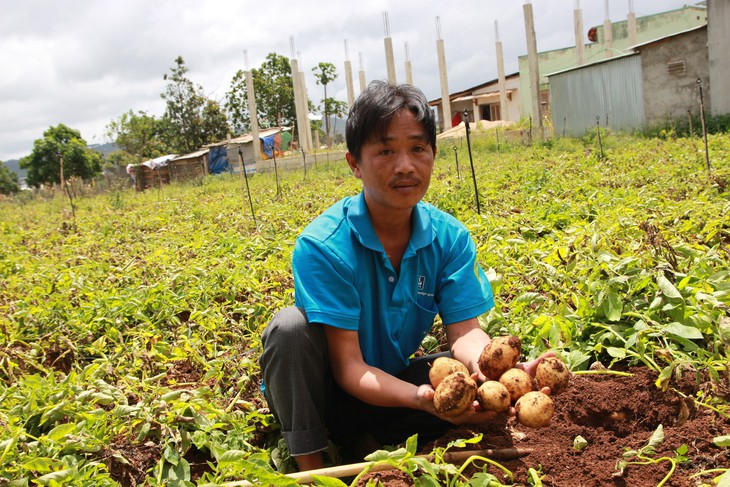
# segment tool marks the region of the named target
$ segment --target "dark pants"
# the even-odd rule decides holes
[[[262,336],[263,350],[260,361],[265,387],[264,393],[270,408],[282,426],[282,433],[293,456],[317,452],[327,448],[328,439],[341,446],[350,444],[359,437],[369,434],[382,445],[398,444],[417,432],[420,443],[430,441],[444,434],[452,425],[426,412],[405,408],[389,408],[370,405],[346,393],[335,382],[330,369],[325,333],[321,325],[309,324],[303,310],[296,308],[284,308],[274,316]],[[442,353],[413,359],[407,369],[397,377],[416,385],[428,383],[429,364]]]

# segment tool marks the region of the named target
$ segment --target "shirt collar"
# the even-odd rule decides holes
[[[374,251],[383,252],[383,248],[372,225],[363,192],[357,196],[353,197],[347,209],[347,219],[350,227],[362,245]],[[434,234],[431,225],[431,221],[429,213],[425,204],[420,202],[413,208],[412,219],[412,232],[408,250],[406,252],[407,255],[410,249],[416,251],[430,244],[434,238]]]

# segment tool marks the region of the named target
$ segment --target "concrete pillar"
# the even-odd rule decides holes
[[[709,66],[709,89],[711,93],[710,102],[710,114],[715,115],[730,114],[730,89],[727,81],[730,77],[730,56],[726,55],[730,42],[730,3],[726,0],[708,0],[708,48]],[[708,89],[705,85],[704,90]]]
[[[390,29],[387,11],[383,13],[385,32],[385,36],[384,40],[386,63],[388,81],[392,84],[397,84],[393,48],[392,40],[390,36]]]
[[[384,39],[387,73],[387,77],[388,81],[392,84],[397,84],[394,58],[392,40],[389,36]]]
[[[296,58],[292,57],[290,61],[292,76],[292,80],[295,102],[296,119],[298,140],[300,149],[306,149],[307,139],[306,133],[307,127],[305,120],[306,115],[302,110],[302,97],[300,77],[301,75],[298,66],[298,62]]]
[[[530,94],[532,105],[532,111],[533,125],[542,133],[542,118],[539,87],[540,79],[537,52],[536,39],[532,7],[531,3],[527,3],[523,5],[523,10],[527,43],[528,55],[528,62],[530,85]]]
[[[627,20],[628,25],[629,45],[633,46],[637,45],[637,32],[636,17],[634,12],[629,12]]]
[[[576,0],[576,7],[574,10],[574,28],[576,47],[577,65],[579,66],[585,64],[585,45],[583,29],[583,22],[582,11],[579,7],[579,0]]]
[[[353,78],[351,60],[350,62],[347,40],[344,41],[345,49],[345,54],[346,58],[345,63],[345,71],[346,85],[348,101],[348,108],[351,108],[354,103],[355,99],[353,83]]]
[[[406,41],[405,46],[405,52],[406,56],[405,67],[406,83],[413,86],[412,70],[410,58],[409,53],[408,43]]]
[[[359,79],[360,93],[364,92],[367,86],[366,81],[365,73],[363,65],[362,53],[359,53]]]
[[[388,82],[392,84],[396,84],[397,82],[395,76],[395,59],[393,56],[393,41],[390,37],[386,37],[384,41],[385,43],[385,63],[388,70]]]
[[[448,85],[447,70],[446,64],[444,43],[443,39],[437,39],[437,49],[441,87],[443,120],[443,130],[448,130],[451,126],[451,122],[452,118]]]
[[[603,23],[604,32],[604,36],[605,58],[612,58],[614,54],[613,52],[612,25],[610,20],[606,19]]]
[[[439,70],[441,88],[442,102],[443,125],[442,129],[445,131],[452,127],[451,123],[452,119],[450,101],[445,53],[445,48],[441,33],[440,18],[436,16],[437,36],[437,43],[436,41]]]
[[[313,148],[313,144],[311,126],[311,122],[309,118],[308,94],[306,86],[306,79],[303,71],[300,71],[299,78],[301,97],[300,96],[301,109],[303,114],[305,130],[305,138],[304,140],[306,144],[303,148],[308,152],[311,152]]]
[[[502,44],[499,37],[498,23],[495,20],[496,57],[497,61],[498,81],[498,85],[500,96],[500,118],[503,120],[509,120],[507,101],[506,84]]]
[[[250,116],[251,132],[253,140],[254,163],[257,163],[262,160],[261,153],[261,146],[259,138],[259,129],[257,117],[257,108],[256,103],[252,73],[250,70],[246,72],[246,78],[248,102],[248,108]]]
[[[613,48],[612,25],[610,20],[609,11],[609,5],[608,0],[604,0],[605,2],[605,19],[603,23],[604,39],[605,54],[606,58],[612,58],[614,54],[613,53]]]
[[[633,0],[629,0],[629,13],[627,19],[627,23],[629,43],[630,46],[634,46],[637,45],[637,32],[636,17],[633,6]]]
[[[345,62],[345,73],[347,89],[348,108],[351,108],[354,103],[355,99],[353,83],[353,79],[351,61],[347,60]]]
[[[474,117],[474,123],[478,125],[478,124],[481,120],[481,116],[479,104],[476,96],[474,96],[474,97],[472,101],[473,108],[472,106]]]

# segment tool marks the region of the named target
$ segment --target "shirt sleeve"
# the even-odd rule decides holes
[[[488,311],[495,306],[491,286],[485,274],[476,261],[476,248],[468,232],[464,229],[457,233],[449,248],[445,249],[444,266],[440,276],[436,296],[436,300],[441,318],[445,325],[462,321],[476,317]]]
[[[292,261],[296,305],[304,309],[309,322],[320,323],[348,330],[357,330],[359,325],[360,301],[354,283],[354,273],[352,268],[338,255],[321,242],[310,237],[299,237],[294,246]]]

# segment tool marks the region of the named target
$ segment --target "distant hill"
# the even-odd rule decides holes
[[[104,157],[119,149],[115,144],[110,142],[111,143],[97,144],[92,144],[86,147],[99,153]],[[2,161],[3,163],[8,169],[17,174],[21,181],[25,180],[27,176],[27,171],[19,167],[19,159],[12,159],[7,161]]]
[[[112,142],[101,144],[94,144],[88,145],[88,148],[100,153],[105,157],[109,154],[120,149]]]
[[[333,132],[332,131],[333,135],[340,135],[345,136],[345,129],[346,119],[335,117],[330,116],[329,118],[330,128]],[[322,126],[325,127],[324,115],[321,119],[322,121]]]
[[[19,159],[11,159],[13,160],[3,161],[3,164],[11,171],[17,174],[19,178],[25,179],[26,175],[27,175],[27,171],[19,167]]]

